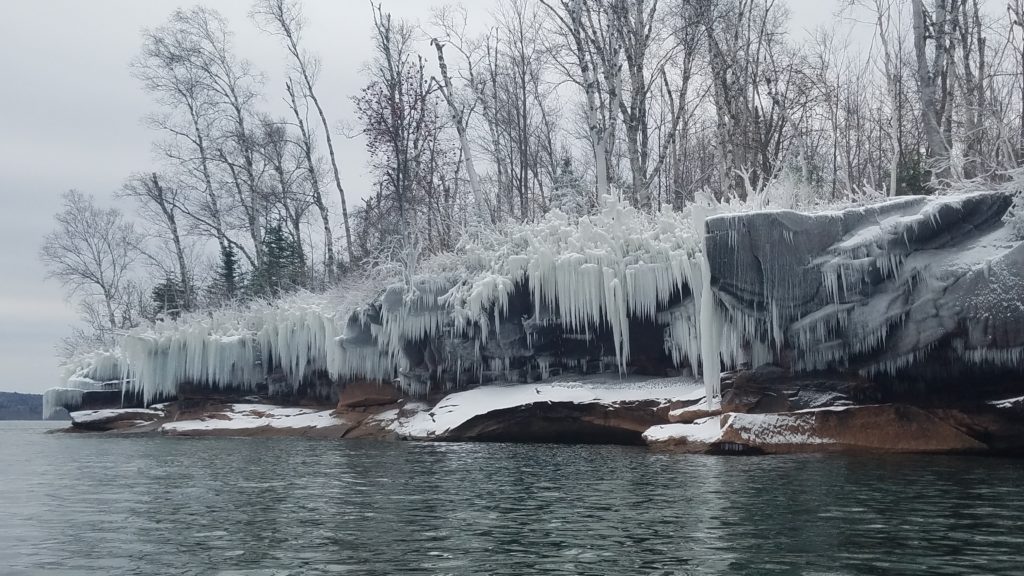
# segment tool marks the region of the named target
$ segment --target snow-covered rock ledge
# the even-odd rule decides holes
[[[696,403],[704,397],[703,383],[689,378],[625,379],[592,378],[533,384],[491,385],[445,396],[431,408],[421,404],[396,408],[376,414],[368,422],[392,432],[399,438],[415,440],[642,444],[642,433],[652,425],[668,422],[668,414],[673,410]]]
[[[802,382],[798,388],[764,386],[764,376],[751,387],[748,379],[726,378],[725,409],[707,406],[702,382],[687,378],[627,379],[619,381],[605,377],[537,384],[497,384],[449,394],[433,404],[404,398],[393,388],[368,384],[351,388],[335,409],[308,407],[280,407],[251,400],[244,403],[164,403],[148,409],[97,410],[72,413],[74,430],[125,434],[149,433],[173,436],[221,436],[244,437],[297,436],[327,439],[387,439],[392,440],[644,444],[662,452],[727,454],[778,454],[816,452],[949,453],[1024,453],[1024,409],[1019,398],[994,399],[972,407],[928,409],[900,404],[855,405],[843,394],[816,390]]]
[[[782,454],[788,453],[849,451],[915,453],[980,453],[988,451],[989,447],[952,423],[950,419],[912,406],[890,404],[886,405],[832,407],[787,413],[761,414],[732,413],[702,419],[690,424],[671,424],[652,427],[644,433],[644,438],[652,447],[680,452]]]
[[[72,413],[74,430],[125,433],[149,432],[172,436],[307,436],[323,438],[366,438],[434,441],[491,441],[643,444],[641,434],[653,425],[669,423],[669,413],[700,401],[704,396],[703,383],[689,378],[669,378],[657,379],[601,377],[539,384],[496,384],[447,395],[433,404],[407,399],[391,387],[365,383],[351,387],[342,396],[336,408],[284,407],[255,402],[237,403],[183,401],[158,404],[149,409],[111,409]]]
[[[231,436],[235,437],[272,436],[306,436],[329,439],[342,437],[353,427],[351,422],[339,416],[331,408],[287,407],[258,403],[211,403],[201,406],[189,406],[173,402],[156,405],[149,409],[124,408],[71,412],[72,425],[69,431],[84,432],[101,432],[119,434],[136,434],[147,433],[174,436]]]

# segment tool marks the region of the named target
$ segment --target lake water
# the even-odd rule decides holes
[[[200,439],[43,434],[53,423],[0,422],[0,574],[180,574],[184,575],[421,574],[1024,574],[1024,461],[980,458],[799,456],[751,458],[659,455],[627,447],[346,442],[293,439]]]

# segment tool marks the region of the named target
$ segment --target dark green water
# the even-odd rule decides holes
[[[258,439],[108,438],[95,436],[42,434],[50,424],[0,422],[0,574],[184,574],[207,575],[392,574],[1024,574],[1024,461],[973,458],[816,456],[751,458],[657,455],[639,448],[501,445],[453,445]]]

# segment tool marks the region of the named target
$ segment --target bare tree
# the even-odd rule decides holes
[[[934,13],[929,13],[924,5],[924,0],[911,0],[913,20],[914,45],[916,57],[919,98],[927,145],[927,155],[929,159],[942,164],[940,171],[945,172],[949,164],[949,144],[943,134],[941,125],[947,103],[948,62],[946,34],[946,0],[935,0]],[[932,39],[932,62],[928,63],[928,38]]]
[[[144,30],[142,51],[131,64],[132,73],[165,108],[166,112],[150,117],[150,124],[167,134],[171,140],[161,148],[165,156],[180,167],[183,173],[191,176],[199,182],[197,190],[200,194],[192,201],[193,207],[182,208],[195,221],[216,238],[222,250],[226,249],[228,241],[221,200],[213,182],[213,156],[211,144],[217,112],[214,98],[203,79],[203,74],[191,56],[200,51],[200,46],[176,24],[173,18],[170,23],[154,29]]]
[[[264,170],[257,165],[259,135],[254,125],[258,123],[259,114],[254,107],[260,95],[262,79],[252,68],[248,61],[237,57],[232,46],[233,35],[224,17],[213,9],[197,6],[187,10],[177,10],[172,14],[171,23],[197,49],[185,54],[215,105],[217,125],[215,158],[226,172],[226,187],[235,191],[234,200],[242,211],[243,225],[252,243],[253,258],[256,268],[262,264],[263,248],[262,235],[267,226],[267,201],[263,183]]]
[[[430,153],[442,127],[439,117],[439,98],[435,85],[426,77],[424,60],[412,50],[416,29],[374,5],[375,59],[366,67],[371,80],[354,99],[372,161],[371,167],[377,180],[378,192],[373,205],[376,216],[373,222],[365,220],[370,210],[362,211],[363,224],[388,237],[403,236],[430,223],[424,218],[431,188],[425,185],[431,175],[424,173]],[[475,217],[475,206],[464,213]]]
[[[260,142],[256,148],[272,174],[267,190],[273,209],[278,212],[276,220],[284,222],[296,248],[293,255],[300,261],[293,263],[298,270],[306,271],[305,250],[302,244],[303,228],[307,214],[313,203],[311,195],[306,192],[303,185],[307,180],[301,176],[306,173],[303,156],[296,147],[288,131],[286,122],[263,116],[259,121]]]
[[[133,326],[136,314],[133,308],[134,285],[131,280],[131,271],[138,254],[137,248],[142,240],[132,224],[115,208],[104,209],[97,206],[92,198],[73,190],[64,194],[63,210],[55,216],[57,228],[45,236],[39,255],[48,270],[48,277],[59,280],[72,296],[80,296],[83,310],[101,318],[95,326],[107,333]]]
[[[341,202],[343,223],[346,240],[346,248],[350,262],[354,262],[354,256],[346,196],[342,184],[331,133],[326,115],[316,94],[315,88],[320,66],[319,59],[314,55],[302,49],[300,42],[305,23],[301,9],[301,4],[296,0],[258,0],[252,11],[253,16],[265,25],[267,30],[283,38],[287,49],[292,58],[294,71],[302,81],[302,96],[312,102],[321,122],[325,137],[334,180]]]
[[[137,174],[130,177],[119,193],[120,197],[136,199],[140,215],[161,230],[169,240],[176,264],[177,277],[184,299],[182,306],[186,311],[195,307],[195,292],[192,280],[192,274],[187,263],[181,227],[178,221],[180,210],[181,194],[177,188],[167,186],[158,174],[154,172],[147,174]]]
[[[431,40],[431,44],[436,48],[437,60],[443,82],[440,86],[440,90],[448,106],[454,124],[457,131],[464,162],[469,179],[471,191],[474,197],[474,213],[473,218],[477,226],[484,225],[490,223],[490,217],[486,210],[486,206],[478,174],[475,167],[472,151],[467,131],[465,110],[457,101],[443,51],[443,43],[436,38]]]
[[[289,104],[295,118],[299,132],[299,139],[297,144],[301,152],[308,181],[312,202],[320,214],[324,237],[325,263],[327,278],[329,282],[334,280],[337,267],[329,211],[321,191],[321,178],[317,162],[314,157],[315,144],[307,127],[308,123],[299,108],[292,82],[286,83],[286,90],[289,96]]]
[[[562,33],[566,35],[579,72],[579,83],[583,89],[586,99],[587,129],[595,161],[597,195],[602,196],[610,192],[611,157],[613,152],[615,139],[615,122],[618,112],[617,93],[619,65],[614,43],[600,42],[607,30],[598,29],[588,0],[561,0],[561,9],[555,7],[546,0],[540,0],[560,24]],[[602,82],[600,76],[602,69],[607,98],[602,90]]]

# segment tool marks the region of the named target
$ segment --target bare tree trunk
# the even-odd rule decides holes
[[[179,279],[184,295],[183,307],[187,310],[191,310],[194,304],[193,300],[194,296],[190,280],[179,229],[173,207],[168,204],[167,197],[156,173],[151,173],[150,178],[155,194],[160,198],[159,207],[167,221],[168,229],[170,233],[179,271]]]
[[[353,250],[346,196],[341,182],[339,168],[328,122],[319,100],[315,95],[309,82],[308,77],[306,80],[310,99],[314,104],[320,118],[324,131],[330,160],[332,168],[333,177],[341,202],[342,213],[344,230],[346,238],[346,248],[350,263],[354,263],[355,259]]]
[[[222,252],[227,249],[227,238],[222,221],[221,212],[216,192],[212,182],[211,172],[209,167],[210,157],[206,148],[204,133],[200,126],[199,119],[193,107],[189,105],[190,119],[192,123],[202,176],[215,234]]]
[[[929,158],[939,160],[943,159],[948,162],[948,151],[942,136],[936,91],[936,77],[941,71],[932,69],[928,61],[927,44],[928,33],[925,8],[923,4],[924,0],[911,0],[912,8],[914,41],[922,118],[928,149],[927,153]],[[943,47],[942,43],[936,42],[935,51],[935,62],[942,62],[944,57],[942,53]],[[936,0],[937,5],[941,5],[945,0]]]
[[[586,112],[588,132],[595,159],[596,185],[596,193],[599,198],[610,193],[609,178],[610,161],[609,157],[608,128],[602,122],[601,103],[598,96],[598,80],[591,64],[592,58],[586,35],[586,24],[583,17],[583,0],[562,0],[563,7],[569,18],[564,17],[545,0],[540,1],[558,18],[566,32],[571,36],[575,54],[580,70],[582,85],[586,98]]]
[[[455,101],[452,84],[443,52],[443,44],[436,39],[432,39],[431,44],[435,47],[441,76],[443,83],[442,93],[447,103],[458,134],[472,193],[474,197],[474,217],[479,225],[485,225],[490,223],[490,218],[486,211],[484,197],[478,174],[474,166],[472,151],[467,133],[463,111]]]
[[[312,155],[313,143],[302,116],[299,111],[293,87],[290,81],[285,85],[290,99],[290,106],[298,124],[301,140],[300,144],[305,162],[307,174],[309,178],[313,202],[320,214],[323,227],[326,257],[325,265],[328,282],[334,282],[336,272],[336,261],[333,243],[333,233],[331,228],[329,211],[324,201],[320,186],[320,181]]]

